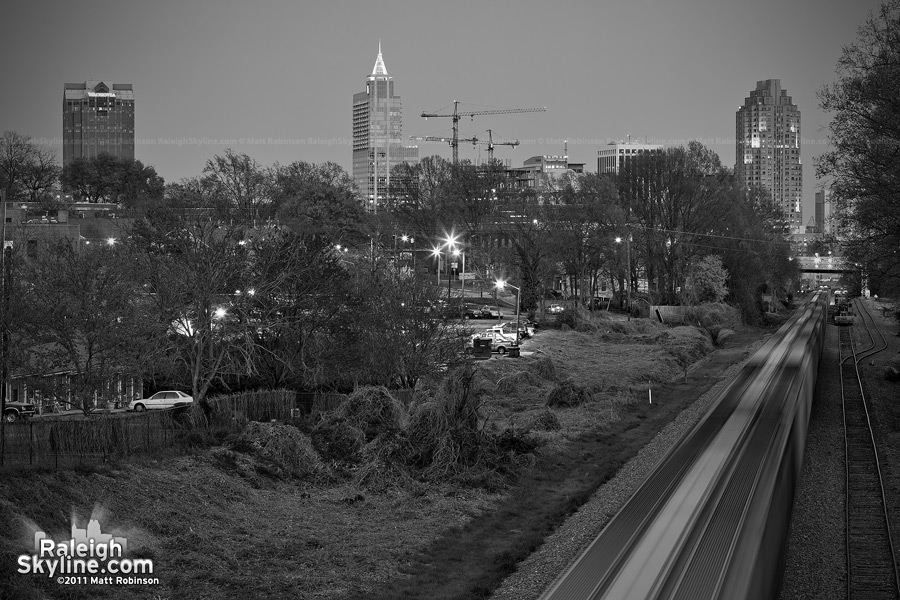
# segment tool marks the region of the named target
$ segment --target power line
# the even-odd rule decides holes
[[[773,240],[746,238],[713,234],[706,234],[702,233],[668,229],[662,228],[645,226],[638,224],[629,224],[628,226],[647,230],[688,235],[707,237],[740,241],[744,241],[768,244],[777,243],[779,241]],[[790,243],[786,240],[780,240],[781,243]]]

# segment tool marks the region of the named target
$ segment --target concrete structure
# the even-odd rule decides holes
[[[77,158],[91,159],[103,152],[120,158],[133,160],[135,142],[134,107],[134,95],[132,84],[119,84],[101,81],[87,81],[83,83],[66,83],[64,88],[63,107],[63,166],[67,165]]]
[[[800,133],[800,112],[777,78],[759,81],[736,113],[736,155],[735,172],[738,178],[746,187],[761,186],[769,191],[774,201],[783,211],[785,220],[791,233],[802,232],[802,173]]]
[[[366,80],[366,90],[353,95],[352,123],[353,145],[353,176],[361,199],[368,210],[375,212],[387,197],[390,184],[390,170],[398,164],[418,162],[418,146],[402,146],[402,109],[400,96],[395,94],[393,77],[388,75],[379,43],[379,50],[373,70]]]
[[[597,166],[597,170],[598,174],[610,173],[617,174],[627,161],[635,157],[647,154],[654,154],[662,152],[663,146],[658,144],[646,144],[634,143],[630,141],[624,142],[610,142],[607,147],[598,151]]]

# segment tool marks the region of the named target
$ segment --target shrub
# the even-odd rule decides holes
[[[585,387],[569,382],[564,382],[555,387],[550,393],[547,400],[547,405],[551,407],[571,407],[578,406],[584,403],[592,400],[592,395]]]
[[[531,386],[539,385],[539,383],[531,373],[527,371],[517,371],[498,380],[496,388],[497,392],[504,394],[513,394],[519,391],[520,387],[524,385]]]
[[[244,432],[231,445],[232,449],[251,447],[253,453],[271,463],[278,468],[292,475],[303,476],[314,474],[324,467],[309,437],[293,426],[275,422],[263,423],[253,421],[248,424]]]
[[[529,365],[534,373],[543,379],[553,381],[559,380],[555,364],[548,356],[534,361]]]
[[[555,413],[548,409],[537,416],[530,425],[530,429],[537,431],[557,431],[561,429],[561,425],[559,420]]]

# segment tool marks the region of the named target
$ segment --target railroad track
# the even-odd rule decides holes
[[[857,325],[839,328],[840,347],[841,385],[845,437],[846,493],[845,506],[846,516],[847,598],[868,600],[887,599],[900,599],[900,582],[897,571],[894,546],[891,536],[879,459],[867,407],[863,383],[858,367],[859,361],[878,352],[887,345],[882,335],[881,340],[884,345],[879,349],[876,334],[881,335],[862,302],[856,301],[859,320],[870,340],[869,347],[858,352],[854,345],[853,332]]]

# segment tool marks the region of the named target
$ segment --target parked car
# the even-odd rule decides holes
[[[558,304],[551,304],[549,308],[548,307],[548,312],[552,314],[557,314],[561,313],[565,310],[564,307]]]
[[[134,400],[129,403],[128,410],[139,412],[152,409],[163,409],[192,403],[194,398],[180,391],[160,391],[148,398]]]
[[[481,318],[491,318],[502,319],[503,317],[502,313],[498,308],[485,305],[481,309]]]
[[[35,413],[35,408],[34,404],[20,401],[7,401],[5,406],[4,417],[7,422],[14,422],[19,419],[25,419],[34,415]]]
[[[466,304],[464,308],[463,314],[465,319],[481,318],[482,314],[481,308],[470,304]]]

